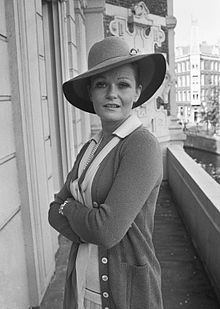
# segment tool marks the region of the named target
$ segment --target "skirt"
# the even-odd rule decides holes
[[[84,299],[84,309],[102,309],[102,306],[91,301],[87,299]]]

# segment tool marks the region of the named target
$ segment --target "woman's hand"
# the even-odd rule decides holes
[[[69,197],[65,200],[69,203],[75,202],[75,199],[73,197]]]

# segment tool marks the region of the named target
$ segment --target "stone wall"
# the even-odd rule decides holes
[[[220,137],[211,137],[203,135],[196,135],[194,134],[190,135],[188,134],[186,139],[184,142],[184,146],[188,147],[202,150],[210,152],[217,154],[220,154]]]
[[[203,169],[191,158],[183,151],[182,147],[176,145],[172,145],[167,148],[168,176],[169,185],[172,191],[172,195],[175,200],[182,218],[188,230],[199,255],[204,265],[218,297],[220,300],[220,245],[219,247],[220,239],[220,206],[219,208],[220,195],[219,184]]]
[[[157,15],[164,16],[164,18],[167,14],[167,1],[165,0],[156,0],[158,1],[152,0],[144,0],[143,2],[145,3],[151,13]],[[126,8],[130,8],[131,6],[136,4],[140,2],[140,0],[107,0],[106,3],[114,5],[121,6]]]

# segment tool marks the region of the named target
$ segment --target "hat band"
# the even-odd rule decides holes
[[[98,63],[93,66],[89,66],[89,70],[93,70],[97,68],[97,69],[104,66],[112,64],[114,64],[116,60],[116,62],[124,60],[133,57],[130,55],[126,55],[122,56],[119,56],[113,57],[106,59],[105,60]]]

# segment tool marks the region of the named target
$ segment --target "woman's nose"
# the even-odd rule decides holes
[[[117,96],[117,89],[116,85],[112,84],[110,84],[107,89],[107,97],[110,98],[116,98]]]

